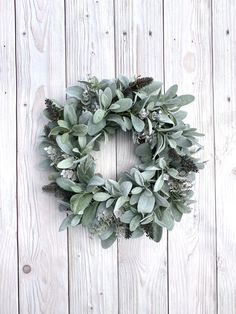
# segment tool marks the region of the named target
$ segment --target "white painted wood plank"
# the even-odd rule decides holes
[[[218,313],[221,314],[225,313],[236,314],[236,230],[235,226],[236,214],[235,210],[236,196],[236,162],[235,158],[236,154],[236,105],[236,93],[235,89],[236,83],[236,56],[235,52],[236,42],[236,24],[235,20],[236,8],[236,1],[213,1],[213,25],[214,79],[214,100],[215,124],[216,128],[215,132],[216,148],[216,192],[217,214],[218,279]]]
[[[165,83],[167,88],[178,82],[180,89],[180,93],[192,93],[197,98],[188,110],[189,114],[186,120],[206,135],[201,142],[205,147],[204,151],[199,156],[204,160],[209,160],[205,169],[197,177],[195,199],[198,201],[191,214],[185,216],[180,224],[176,224],[175,229],[169,233],[169,287],[170,303],[169,308],[170,314],[187,313],[216,313],[216,276],[215,257],[216,253],[215,222],[214,177],[214,147],[213,112],[211,58],[211,1],[188,1],[166,0],[164,8],[164,30],[165,46],[164,50],[165,66]]]
[[[41,190],[41,186],[47,183],[47,173],[40,172],[36,167],[41,159],[37,150],[38,138],[46,121],[42,114],[45,97],[49,97],[63,99],[65,84],[65,71],[64,62],[65,58],[64,21],[64,0],[40,1],[32,1],[20,0],[16,2],[17,50],[17,69],[18,101],[17,105],[18,113],[18,169],[19,189],[18,193],[19,199],[19,252],[20,298],[20,313],[27,313],[68,314],[68,287],[67,234],[57,232],[64,215],[59,213],[57,204],[54,198]]]
[[[4,0],[1,2],[0,21],[0,105],[0,125],[1,125],[0,140],[1,145],[0,156],[0,246],[0,313],[10,313],[14,314],[18,313],[18,276],[17,253],[17,215],[16,192],[16,82],[15,59],[15,24],[14,1]]]
[[[88,75],[94,75],[100,78],[114,78],[114,34],[113,5],[112,1],[106,0],[96,0],[82,1],[77,0],[75,1],[66,1],[66,35],[67,41],[66,45],[68,85],[75,84],[78,79],[87,79]],[[116,242],[112,248],[105,250],[101,248],[100,239],[90,237],[88,232],[81,226],[70,230],[69,247],[70,269],[70,310],[71,314],[84,313],[94,313],[99,314],[110,313],[114,314],[118,312],[118,294],[117,271],[117,247]],[[116,156],[115,139],[107,144],[101,154],[96,154],[97,162],[97,169],[106,177],[114,178],[116,173]]]
[[[123,74],[131,77],[132,75],[152,76],[158,80],[163,80],[163,56],[162,1],[155,1],[151,0],[145,1],[140,1],[115,0],[116,32],[116,64],[117,74]],[[138,313],[142,314],[157,313],[167,313],[167,265],[166,235],[165,231],[162,241],[158,244],[144,237],[142,239],[132,240],[120,239],[118,246],[119,250],[119,301],[120,313],[124,314],[129,313],[129,314]],[[118,137],[117,146],[117,173],[130,169],[136,162],[133,151],[134,146],[131,139],[128,134],[120,133]]]

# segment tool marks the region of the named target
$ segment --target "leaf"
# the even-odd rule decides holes
[[[128,200],[127,197],[124,196],[120,196],[117,200],[114,208],[114,212],[121,208],[127,201]]]
[[[172,86],[168,89],[164,95],[164,99],[171,99],[176,96],[177,91],[178,89],[178,85],[174,85]]]
[[[174,225],[174,220],[172,215],[169,209],[167,209],[163,211],[162,214],[161,220],[159,220],[156,216],[155,218],[155,222],[160,225],[160,226],[165,227],[169,230],[172,230]]]
[[[161,240],[163,231],[162,227],[155,223],[152,223],[153,232],[153,236],[152,238],[155,242],[159,242]]]
[[[129,98],[125,98],[121,99],[114,103],[115,104],[120,106],[116,108],[113,107],[113,108],[110,107],[109,109],[112,111],[117,113],[122,112],[129,110],[132,106],[133,104],[131,99]]]
[[[84,97],[83,96],[84,89],[79,86],[71,86],[66,89],[66,94],[71,97],[73,97],[79,100],[80,100]]]
[[[145,126],[144,122],[140,119],[131,113],[131,118],[132,124],[134,128],[137,132],[142,132]]]
[[[135,168],[134,174],[134,178],[136,183],[141,186],[144,186],[144,180],[141,173],[136,169]]]
[[[83,214],[85,208],[87,208],[91,201],[93,197],[93,195],[91,194],[74,194],[70,199],[70,203],[72,211],[76,214]]]
[[[112,101],[112,92],[110,87],[106,87],[102,95],[101,96],[101,101],[105,109],[107,109],[110,105]]]
[[[99,193],[95,193],[93,196],[93,199],[96,201],[100,202],[108,200],[110,197],[111,199],[111,195],[107,193],[103,192],[97,192]]]
[[[131,130],[132,129],[132,125],[131,120],[127,117],[123,117],[124,124],[127,130]]]
[[[179,95],[180,102],[181,100],[181,105],[183,106],[188,104],[194,101],[195,99],[196,98],[192,95],[181,95],[180,97]]]
[[[126,131],[126,127],[124,121],[119,115],[115,114],[109,114],[108,118],[107,116],[107,121],[111,121],[116,123],[121,127],[123,131]]]
[[[130,231],[134,231],[140,224],[140,222],[142,218],[143,217],[139,214],[140,215],[135,215],[137,216],[133,217],[130,223]]]
[[[131,193],[134,194],[138,194],[142,192],[143,188],[141,187],[136,187],[132,189]]]
[[[104,240],[101,241],[102,248],[106,249],[108,248],[116,241],[117,237],[115,233],[113,233],[108,239]]]
[[[71,226],[73,226],[73,227],[79,224],[81,220],[81,215],[75,215],[71,222]]]
[[[64,120],[66,120],[66,121],[71,123],[71,125],[77,124],[77,117],[76,112],[74,108],[73,104],[65,104],[64,109]]]
[[[152,192],[145,190],[141,195],[139,199],[137,208],[138,212],[145,213],[151,213],[153,210],[155,202],[155,198]]]
[[[105,182],[104,178],[96,175],[92,177],[88,183],[88,185],[101,186],[105,184]]]
[[[158,91],[161,87],[162,86],[162,82],[154,81],[152,83],[142,88],[141,91],[143,91],[149,95],[150,94],[154,92],[154,91]]]
[[[99,110],[96,110],[93,116],[93,123],[97,124],[101,121],[102,121],[104,117],[106,112],[102,109],[97,109]]]
[[[158,179],[156,181],[154,185],[153,191],[155,192],[159,192],[157,191],[161,190],[162,187],[164,183],[163,176],[164,175],[160,175]]]
[[[58,120],[57,122],[60,127],[64,128],[69,130],[70,128],[70,126],[68,122],[64,120]]]
[[[95,203],[93,203],[85,209],[82,217],[82,225],[84,226],[88,226],[92,223],[95,218],[98,204],[94,202]]]
[[[75,216],[73,215],[75,214],[70,214],[72,215],[68,215],[62,222],[59,228],[59,231],[63,231],[64,230],[69,226],[71,225],[71,222]]]
[[[128,196],[128,194],[129,194],[132,187],[132,182],[129,181],[125,181],[121,183],[120,186],[121,194],[122,192],[123,196]]]
[[[54,127],[53,130],[52,128],[49,134],[49,136],[54,136],[60,134],[58,133],[63,133],[68,131],[68,129],[63,127],[57,126],[58,127]]]
[[[72,188],[73,187],[76,185],[72,180],[61,177],[60,177],[56,179],[56,184],[61,188],[66,191],[71,191],[69,192],[73,191]]]
[[[62,137],[63,136],[59,135],[56,137],[56,141],[61,150],[67,154],[69,154],[69,156],[72,152],[73,147],[69,140],[64,143],[63,144]]]
[[[73,135],[76,136],[84,136],[86,135],[88,130],[88,126],[84,124],[77,124],[72,127]]]
[[[74,158],[72,157],[68,157],[70,158],[67,158],[61,161],[57,164],[57,168],[62,169],[67,169],[72,167],[74,163]]]
[[[120,218],[120,221],[124,223],[129,224],[135,215],[135,213],[134,213],[130,210],[129,210],[125,212],[124,213]]]
[[[106,122],[105,119],[101,120],[100,122],[96,124],[92,122],[92,119],[90,119],[88,123],[88,134],[91,136],[93,136],[98,133],[106,126]]]

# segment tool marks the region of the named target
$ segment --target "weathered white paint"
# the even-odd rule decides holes
[[[205,169],[197,178],[195,198],[199,201],[194,207],[192,213],[184,216],[180,224],[176,224],[175,229],[169,233],[169,282],[170,314],[195,313],[216,313],[216,265],[215,212],[214,185],[214,145],[212,79],[211,32],[211,1],[187,1],[167,0],[164,7],[165,35],[164,55],[165,63],[165,80],[166,88],[178,82],[181,93],[191,93],[195,95],[196,100],[188,109],[189,114],[185,121],[189,122],[201,132],[205,132],[205,137],[200,140],[205,147],[204,151],[199,156],[204,160],[209,160]]]
[[[207,314],[236,314],[236,261],[234,217],[235,192],[235,121],[236,29],[235,21],[236,1],[210,0],[165,0],[79,0],[35,0],[1,1],[0,25],[0,119],[1,123],[0,186],[0,313],[6,314],[45,313],[146,314]],[[41,192],[41,186],[47,182],[47,174],[39,172],[37,165],[40,159],[37,150],[37,141],[45,120],[41,115],[45,97],[63,98],[64,87],[90,75],[111,78],[120,73],[131,75],[149,75],[164,81],[166,88],[177,81],[183,93],[192,93],[197,97],[186,119],[207,135],[201,140],[205,148],[200,157],[209,161],[206,168],[198,177],[196,185],[196,204],[192,213],[184,218],[167,237],[165,232],[162,243],[156,244],[146,239],[129,241],[121,239],[109,250],[101,249],[99,241],[90,237],[85,231],[76,228],[68,232],[58,233],[58,228],[63,217],[58,211],[55,199]],[[120,133],[96,155],[98,168],[105,176],[114,178],[122,171],[130,168],[135,161],[133,154],[133,145],[128,135]]]
[[[16,79],[15,56],[15,39],[14,0],[2,0],[1,5],[0,32],[0,130],[0,143],[1,147],[0,152],[0,313],[10,313],[14,314],[18,313],[18,284],[17,245],[17,211],[16,188]]]

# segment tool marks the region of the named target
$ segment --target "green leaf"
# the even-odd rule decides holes
[[[137,205],[138,212],[143,213],[151,213],[153,210],[155,203],[155,198],[152,192],[145,190],[141,195],[138,202],[138,207]]]
[[[95,193],[93,197],[94,200],[100,202],[108,200],[110,197],[111,199],[111,195],[107,193],[103,192],[97,192],[99,193]]]
[[[70,128],[70,126],[68,122],[64,120],[58,120],[57,122],[60,127],[64,128],[69,130]]]
[[[70,204],[72,211],[76,214],[83,214],[84,211],[86,207],[87,208],[91,201],[93,197],[93,195],[91,194],[76,194],[72,196],[70,200]]]
[[[123,196],[120,196],[117,200],[114,208],[114,212],[115,212],[123,206],[127,201],[128,200],[127,197]]]
[[[196,98],[192,95],[181,95],[180,97],[179,95],[180,102],[181,100],[181,105],[183,106],[188,104],[194,101],[195,99]]]
[[[93,136],[98,133],[106,126],[106,122],[105,119],[102,120],[98,123],[97,124],[93,123],[92,119],[90,119],[88,125],[88,134],[91,136]]]
[[[133,211],[129,210],[125,212],[124,213],[120,218],[120,221],[124,223],[129,224],[135,215],[135,213]]]
[[[97,109],[99,110],[96,110],[93,116],[93,123],[97,124],[101,121],[102,121],[104,117],[106,112],[102,109]]]
[[[73,135],[76,136],[84,136],[86,135],[88,130],[88,126],[84,124],[77,124],[72,127]]]
[[[143,188],[141,187],[136,187],[132,189],[131,193],[134,194],[138,194],[142,192]]]
[[[79,86],[70,86],[72,87],[68,87],[66,90],[66,94],[69,96],[77,99],[80,100],[84,97],[83,96],[84,89]]]
[[[128,181],[125,181],[120,184],[120,189],[123,196],[128,196],[128,194],[129,194],[132,187],[132,182]]]
[[[171,99],[176,96],[177,91],[178,89],[178,85],[174,85],[172,86],[168,89],[164,95],[164,99]]]
[[[101,240],[101,242],[102,248],[106,249],[108,248],[116,241],[117,237],[115,233],[113,233],[109,238],[105,240]]]
[[[81,215],[75,215],[71,222],[71,226],[73,226],[73,227],[79,224],[81,220]]]
[[[57,168],[62,169],[67,169],[72,167],[74,163],[74,158],[72,157],[70,157],[61,161],[57,164]]]
[[[63,136],[59,135],[56,137],[56,141],[61,150],[67,154],[71,155],[73,147],[69,140],[69,139],[65,142],[63,143],[62,137]]]
[[[60,177],[56,179],[56,184],[61,188],[66,191],[71,191],[69,192],[73,191],[72,188],[73,187],[76,185],[75,182],[72,181],[72,180],[61,177]]]
[[[136,183],[141,186],[144,186],[144,178],[143,178],[141,173],[136,169],[135,168],[134,174],[134,178]]]
[[[95,203],[93,203],[85,209],[82,217],[82,225],[84,226],[88,226],[92,223],[95,218],[97,209],[97,206],[98,204],[94,202]]]
[[[59,231],[63,231],[64,230],[69,226],[71,225],[71,222],[75,216],[74,215],[73,213],[72,215],[68,215],[62,222],[59,228]]]
[[[104,107],[106,110],[109,107],[112,101],[112,92],[110,87],[106,87],[103,94],[101,96],[101,100]]]
[[[159,192],[157,191],[161,190],[162,187],[164,183],[163,176],[164,175],[160,175],[158,179],[156,181],[154,185],[153,191],[155,192]]]
[[[144,122],[140,119],[131,113],[131,118],[132,124],[134,128],[137,132],[142,132],[145,126]]]
[[[120,106],[116,108],[115,109],[113,105],[113,108],[110,107],[109,109],[112,111],[117,113],[122,112],[129,110],[132,106],[132,104],[133,104],[131,99],[129,98],[124,98],[119,100],[115,103],[113,103]]]
[[[133,217],[130,223],[130,231],[134,231],[140,224],[140,222],[142,218],[143,217],[139,214],[140,215],[135,215],[137,216]]]
[[[49,136],[54,136],[60,134],[58,133],[63,133],[68,131],[68,129],[63,127],[57,126],[58,127],[54,127],[53,130],[52,128],[49,134]]]
[[[159,242],[161,240],[163,231],[162,227],[155,223],[152,223],[153,232],[153,236],[152,238],[155,242]]]
[[[92,177],[88,183],[88,185],[97,186],[101,186],[105,184],[105,182],[104,178],[96,175]]]
[[[66,121],[71,123],[71,125],[77,124],[77,117],[75,109],[73,105],[74,104],[65,104],[64,109],[64,120],[66,120]]]

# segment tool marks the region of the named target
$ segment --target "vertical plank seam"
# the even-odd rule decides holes
[[[115,15],[116,11],[115,0],[113,0],[113,31],[114,49],[114,70],[115,78],[117,75],[117,65],[116,48],[116,17],[115,19],[116,13]],[[118,305],[117,303],[118,309],[118,314],[120,314],[120,281],[119,276],[120,272],[119,265],[119,243],[117,238],[117,299]],[[117,131],[115,134],[115,146],[116,170],[116,180],[117,178],[117,172],[118,174],[117,167],[117,154],[118,156],[117,147]]]
[[[69,231],[68,227],[66,232],[67,240],[67,280],[67,294],[68,302],[67,306],[68,314],[70,314],[70,255],[69,236]],[[65,87],[67,87],[67,49],[67,45],[66,20],[66,0],[63,1],[64,5],[64,55],[65,71],[64,76],[65,74]]]
[[[165,7],[164,0],[162,0],[162,34],[163,32],[162,39],[162,49],[163,67],[162,71],[163,79],[163,88],[165,92]],[[169,305],[170,301],[169,290],[169,233],[167,230],[166,247],[166,274],[167,272],[166,285],[167,295],[166,299],[167,309],[167,314],[169,314],[170,307]]]
[[[213,7],[213,0],[210,1],[211,19],[211,59],[212,85],[212,103],[213,123],[213,146],[214,158],[213,162],[214,176],[214,197],[215,217],[215,263],[216,283],[216,287],[215,285],[216,293],[216,313],[218,314],[219,309],[218,306],[218,254],[218,249],[217,228],[217,213],[216,192],[216,145],[215,124],[215,107],[214,78],[214,34]]]
[[[17,68],[17,53],[16,55],[17,47],[17,41],[16,24],[16,20],[17,16],[16,11],[17,11],[16,2],[17,1],[13,0],[14,6],[14,17],[15,39],[15,50],[14,54],[15,60],[14,59],[15,73],[15,119],[16,127],[15,131],[16,141],[15,146],[16,152],[15,159],[16,157],[15,164],[16,180],[15,184],[16,194],[15,196],[16,200],[16,231],[17,253],[17,263],[16,267],[17,275],[17,295],[18,299],[17,302],[17,306],[18,314],[20,314],[20,274],[19,276],[20,268],[19,270],[20,266],[19,260],[20,262],[19,249],[19,232],[18,234],[19,226],[19,212],[18,191],[18,113],[17,108],[18,100],[17,81],[18,83]]]

